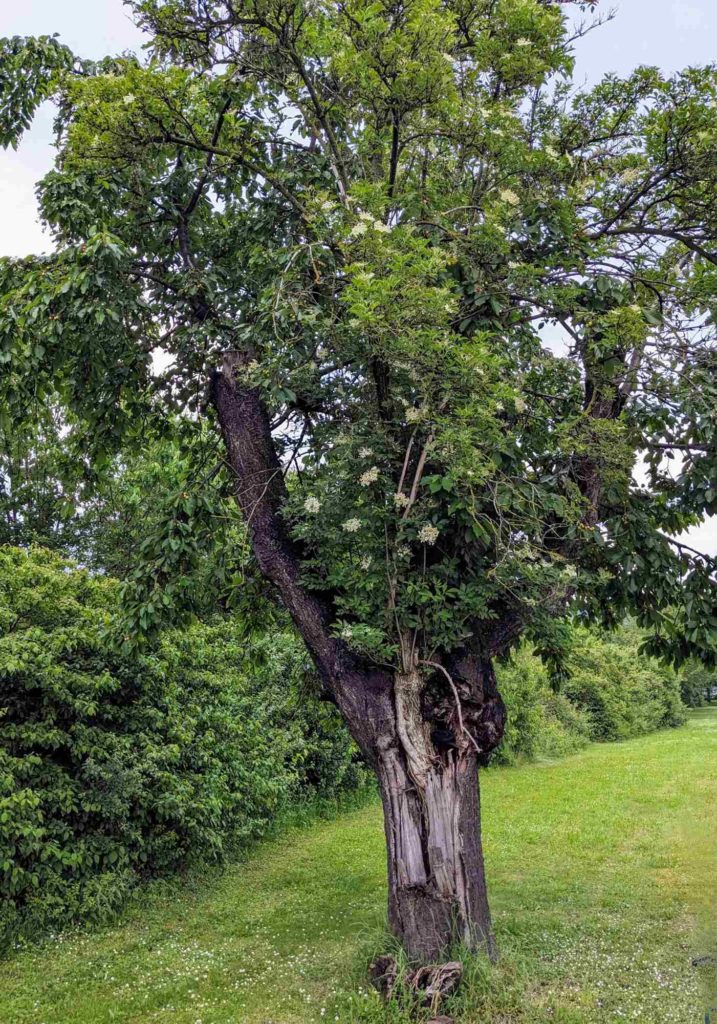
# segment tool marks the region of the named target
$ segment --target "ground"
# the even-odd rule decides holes
[[[495,970],[474,959],[461,998],[451,1008],[460,1024],[586,1024],[628,1020],[648,1024],[701,1024],[717,999],[717,970],[692,961],[717,955],[717,709],[693,713],[686,727],[619,744],[597,745],[562,761],[484,772],[483,787],[488,873],[502,960]],[[0,1020],[5,1024],[308,1024],[315,1021],[396,1022],[406,1019],[397,1008],[386,1010],[363,983],[368,955],[383,944],[385,885],[384,844],[379,807],[373,802],[357,811],[285,835],[259,847],[250,858],[209,879],[166,886],[135,905],[121,924],[93,933],[63,936],[0,965]]]

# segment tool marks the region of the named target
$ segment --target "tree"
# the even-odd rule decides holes
[[[4,42],[2,138],[15,145],[37,102],[52,94],[58,102],[56,167],[39,186],[41,209],[58,245],[54,254],[1,264],[0,346],[6,406],[17,423],[32,400],[56,393],[88,427],[83,449],[97,465],[175,422],[219,434],[256,565],[292,618],[329,693],[378,777],[385,811],[391,927],[414,958],[435,958],[453,937],[494,953],[481,847],[478,771],[502,739],[505,715],[492,665],[527,635],[559,670],[564,612],[613,623],[629,610],[654,632],[651,652],[677,660],[692,652],[715,659],[715,564],[672,538],[716,508],[714,307],[717,249],[716,72],[697,68],[668,79],[649,67],[583,92],[572,90],[569,26],[563,6],[539,0],[348,0],[339,4],[290,0],[134,0],[129,5],[147,34],[147,54],[83,63],[52,38]],[[127,606],[140,626],[181,609],[184,598],[170,583],[188,551],[221,549],[224,528],[199,474],[180,502],[183,530],[160,530]],[[545,331],[566,337],[566,355],[554,354]],[[632,481],[639,453],[645,456],[645,483]]]

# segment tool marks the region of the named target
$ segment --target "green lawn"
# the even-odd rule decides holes
[[[717,710],[694,713],[687,727],[620,744],[594,746],[564,761],[487,772],[483,782],[488,868],[497,930],[503,954],[500,966],[493,970],[475,960],[456,1014],[460,1022],[564,1024],[629,1020],[649,1024],[703,1024],[710,990],[717,1004],[717,979],[713,968],[694,968],[692,958],[717,951]],[[361,989],[365,956],[381,940],[385,892],[383,839],[379,807],[372,805],[336,820],[288,833],[208,882],[166,887],[133,909],[122,924],[97,933],[65,936],[0,965],[0,1021],[4,1024],[144,1024],[287,1024],[325,1020],[345,1022],[403,1020],[397,1011],[384,1011],[374,994]]]

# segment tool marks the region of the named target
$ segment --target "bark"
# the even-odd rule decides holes
[[[389,923],[412,959],[434,961],[455,939],[495,954],[486,889],[481,841],[478,768],[502,737],[505,714],[488,656],[479,647],[462,649],[444,663],[414,664],[395,676],[360,661],[343,642],[331,635],[332,609],[328,599],[307,590],[301,582],[301,554],[284,529],[281,511],[286,495],[282,471],[273,444],[268,416],[257,389],[242,388],[236,377],[238,357],[231,353],[212,383],[212,397],[235,479],[236,496],[246,520],[254,553],[263,576],[272,582],[307,646],[322,679],[367,760],[377,773],[383,804],[388,857]]]

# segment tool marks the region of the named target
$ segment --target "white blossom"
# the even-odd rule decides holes
[[[620,181],[627,184],[633,183],[642,177],[642,172],[639,168],[633,167],[624,170],[620,175]]]
[[[420,408],[411,407],[406,409],[406,421],[409,423],[413,423],[417,422],[421,420],[423,414]]]
[[[361,475],[359,479],[360,485],[365,487],[377,481],[381,472],[377,466],[373,466]]]
[[[129,94],[124,95],[123,99],[124,105],[128,105],[132,104],[135,100],[135,95],[131,93],[127,93]]]
[[[391,231],[390,226],[381,221],[375,220],[373,223],[374,230],[380,233],[387,233]]]
[[[514,400],[514,405],[517,413],[521,414],[525,412],[527,408],[527,404],[521,396],[517,396]]]
[[[369,555],[363,555],[360,561],[360,568],[365,571],[371,568],[372,562],[372,557]]]
[[[358,531],[361,526],[361,520],[355,517],[353,517],[343,522],[342,527],[343,530],[348,533],[354,533]]]
[[[439,536],[439,529],[429,524],[425,524],[418,533],[418,538],[423,544],[433,545]]]
[[[520,201],[519,196],[513,191],[509,189],[503,189],[499,194],[500,200],[507,203],[510,205],[517,205]]]
[[[533,45],[530,39],[523,37],[516,39],[516,46],[524,47]]]
[[[407,507],[410,501],[409,497],[402,492],[396,492],[393,498],[394,504],[399,508],[403,508]]]
[[[321,502],[314,496],[308,496],[304,503],[304,508],[306,512],[313,514],[320,512],[321,507]]]
[[[362,458],[367,458],[373,455],[373,450],[369,447],[362,447],[359,451],[359,456]]]
[[[353,226],[353,227],[349,233],[351,237],[357,237],[366,233],[368,225],[363,221],[362,221]]]

